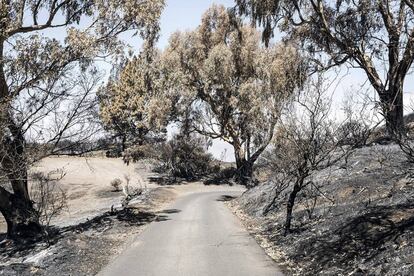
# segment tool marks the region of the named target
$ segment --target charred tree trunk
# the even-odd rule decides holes
[[[37,212],[35,210],[31,201],[26,199],[18,194],[14,194],[10,193],[3,189],[0,189],[0,198],[1,202],[0,207],[0,211],[4,217],[7,223],[7,237],[14,240],[22,240],[30,238],[34,238],[38,237],[41,233],[42,229],[40,225]]]
[[[121,151],[124,152],[125,152],[126,148],[126,135],[124,134],[122,135],[121,146]]]
[[[240,155],[241,154],[236,154],[236,165],[237,169],[236,176],[236,181],[242,185],[246,186],[250,186],[252,184],[253,180],[253,163],[251,160],[247,160],[245,157]]]
[[[293,189],[289,196],[286,209],[286,219],[284,228],[284,236],[288,235],[291,231],[291,225],[293,217],[293,210],[298,193],[301,191],[305,179],[306,178],[302,177],[300,179],[295,182]]]
[[[267,205],[264,209],[262,213],[262,214],[266,216],[268,213],[276,208],[275,203],[276,205],[276,201],[278,197],[278,195],[274,196],[273,196],[272,200]]]
[[[259,148],[252,154],[251,154],[249,145],[243,148],[239,143],[233,144],[235,154],[236,164],[237,169],[235,178],[237,182],[247,187],[252,187],[258,183],[254,180],[253,171],[254,165],[267,146],[270,142],[272,134],[267,143],[264,144]],[[247,145],[250,143],[248,140]]]
[[[9,97],[9,90],[3,69],[4,65],[2,62],[3,58],[3,41],[0,37],[0,134],[0,161],[1,169],[6,175],[14,193],[8,191],[0,186],[0,211],[3,215],[7,223],[7,233],[8,237],[15,240],[35,237],[41,233],[41,227],[39,221],[38,215],[34,208],[28,192],[27,167],[28,166],[26,157],[25,140],[24,135],[20,126],[16,124],[10,111],[12,110]]]
[[[24,158],[24,150],[22,149],[16,148],[7,143],[3,143],[2,158],[1,164],[3,171],[6,173],[14,193],[9,192],[3,188],[0,189],[0,211],[3,215],[7,223],[7,234],[9,238],[17,240],[38,237],[41,233],[42,229],[39,220],[39,216],[34,208],[33,203],[30,199],[28,188],[27,170],[26,161]]]
[[[405,133],[404,117],[403,94],[403,90],[402,85],[396,85],[390,87],[386,94],[387,96],[383,101],[383,110],[386,122],[386,128],[388,136],[393,136]]]
[[[236,177],[239,183],[243,185],[248,187],[252,185],[253,179],[253,165],[250,161],[246,160],[245,160],[238,166],[237,171],[237,175]]]

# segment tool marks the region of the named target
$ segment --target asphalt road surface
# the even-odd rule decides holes
[[[217,276],[256,276],[267,275],[272,276],[283,275],[275,264],[264,252],[243,227],[240,222],[223,203],[227,196],[239,196],[239,192],[230,191],[228,192],[205,192],[189,194],[181,197],[167,210],[160,214],[160,219],[148,226],[123,253],[100,273],[101,276],[186,276],[202,276],[206,275]]]

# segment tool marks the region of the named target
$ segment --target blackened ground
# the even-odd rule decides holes
[[[157,219],[162,219],[163,215],[157,211],[161,205],[171,200],[173,196],[165,187],[146,191],[140,196],[139,202],[128,209],[109,211],[79,224],[62,228],[49,240],[33,244],[19,245],[13,244],[9,241],[0,242],[0,275],[16,276],[27,275],[96,275],[107,263],[113,259],[128,245],[128,241],[132,239],[143,230],[144,226]]]
[[[294,232],[284,238],[282,228],[285,216],[287,191],[279,195],[273,211],[264,216],[264,211],[275,193],[275,184],[270,181],[248,191],[241,197],[229,204],[271,256],[282,265],[288,274],[301,275],[414,275],[414,180],[412,176],[411,165],[407,163],[403,155],[395,145],[365,147],[356,151],[347,162],[314,174],[313,178],[318,184],[324,196],[320,196],[310,219],[309,212],[312,200],[309,196],[300,198],[294,214]]]

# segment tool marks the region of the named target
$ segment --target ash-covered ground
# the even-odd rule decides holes
[[[230,204],[235,213],[242,219],[251,232],[265,249],[282,267],[288,275],[414,275],[414,165],[409,163],[396,145],[376,145],[356,150],[349,159],[333,167],[314,173],[312,177],[320,191],[307,191],[299,198],[294,212],[293,233],[285,237],[282,230],[286,214],[286,198],[290,188],[279,194],[273,210],[265,215],[264,211],[276,193],[275,189],[276,185],[270,180],[246,192],[241,198],[234,200]]]
[[[139,197],[134,199],[132,204],[126,209],[112,210],[90,218],[81,223],[60,228],[58,233],[54,235],[48,240],[31,244],[21,245],[13,244],[9,241],[0,242],[0,275],[14,276],[35,275],[49,276],[64,275],[95,275],[121,252],[144,228],[147,224],[155,220],[162,220],[165,216],[162,211],[163,207],[175,197],[174,193],[167,188],[157,188],[153,189],[146,189]]]

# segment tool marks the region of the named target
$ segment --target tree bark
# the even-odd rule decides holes
[[[39,216],[34,207],[29,195],[28,188],[26,167],[22,168],[13,168],[15,171],[7,171],[8,175],[7,175],[13,189],[13,194],[0,187],[0,201],[3,201],[0,205],[0,211],[4,217],[7,223],[7,235],[9,239],[19,240],[38,237],[41,234],[42,228],[39,221]],[[3,160],[2,165],[3,169],[8,166],[4,164]],[[3,159],[7,160],[7,158]]]
[[[304,179],[299,179],[295,184],[292,191],[289,196],[286,209],[286,219],[284,229],[285,227],[284,236],[288,235],[291,231],[291,226],[293,215],[293,210],[295,203],[296,198],[301,189],[302,185],[303,185]]]
[[[121,148],[122,152],[125,152],[126,150],[126,136],[124,133],[122,136],[121,144]]]
[[[39,222],[38,215],[33,206],[32,202],[25,199],[20,195],[10,193],[4,189],[0,187],[0,198],[1,202],[0,207],[0,211],[4,217],[6,221],[7,225],[7,237],[14,240],[19,240],[38,237],[41,233],[42,229]]]
[[[383,102],[384,107],[383,108],[386,122],[386,126],[387,134],[391,136],[405,133],[404,117],[403,96],[403,90],[402,85],[397,85],[391,88],[386,92],[387,96]]]
[[[3,105],[6,100],[6,99],[8,92],[8,87],[5,76],[4,69],[4,64],[3,59],[4,53],[3,55],[4,49],[4,40],[1,36],[0,39],[0,104],[2,104]]]
[[[11,115],[6,115],[5,119],[0,121],[3,130],[8,129],[10,134],[6,135],[2,134],[1,159],[1,165],[2,169],[6,174],[12,187],[14,194],[29,202],[30,202],[30,198],[28,190],[28,172],[28,162],[26,155],[25,139],[21,129],[14,121]],[[8,109],[2,111],[8,113]]]
[[[253,180],[253,162],[250,160],[248,160],[243,156],[239,153],[236,153],[236,166],[237,170],[236,175],[236,181],[245,186],[250,186]]]

